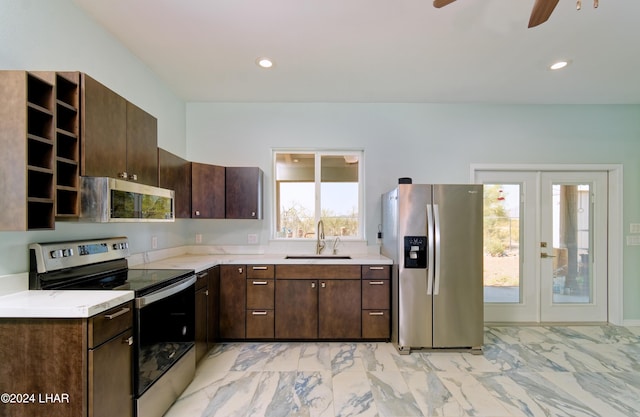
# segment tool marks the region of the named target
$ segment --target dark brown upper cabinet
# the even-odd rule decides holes
[[[54,73],[33,73],[22,71],[0,71],[0,144],[2,148],[0,159],[0,230],[29,230],[54,228],[55,176],[55,122]]]
[[[221,166],[191,162],[191,217],[196,218],[219,219],[225,218],[225,168]]]
[[[86,74],[82,74],[81,89],[82,93],[81,130],[81,174],[87,176],[110,177],[124,179],[154,186],[158,186],[157,135],[157,119],[144,111]]]
[[[191,163],[188,161],[161,148],[158,148],[158,173],[159,187],[174,190],[175,194],[174,200],[175,204],[175,218],[191,218]]]
[[[262,170],[256,167],[226,167],[225,183],[226,197],[226,218],[233,219],[263,219],[262,199],[263,187],[263,174]]]

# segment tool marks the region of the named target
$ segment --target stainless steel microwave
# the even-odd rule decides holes
[[[100,223],[117,222],[175,222],[174,198],[175,194],[174,190],[165,189],[113,178],[103,177],[80,177],[80,183],[81,193],[79,221]]]

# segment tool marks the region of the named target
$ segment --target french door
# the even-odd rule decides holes
[[[607,322],[607,239],[608,175],[605,171],[475,171],[475,182],[485,184],[484,217],[484,243],[485,247],[484,270],[485,321],[494,322]]]

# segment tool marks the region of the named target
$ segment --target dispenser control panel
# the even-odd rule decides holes
[[[404,236],[404,268],[410,268],[427,269],[427,236]]]

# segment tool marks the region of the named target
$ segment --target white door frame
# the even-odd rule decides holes
[[[608,251],[608,322],[617,325],[623,324],[623,259],[622,245],[623,237],[623,164],[481,164],[475,163],[470,165],[470,182],[475,184],[475,172],[480,171],[607,171],[609,175],[608,189],[609,193],[608,210],[608,237],[607,241]]]

